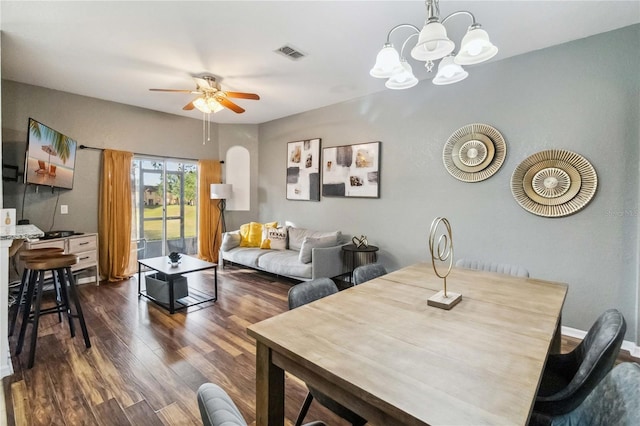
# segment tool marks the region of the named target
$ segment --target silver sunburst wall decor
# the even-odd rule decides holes
[[[450,136],[443,149],[443,162],[446,169],[454,178],[466,182],[477,182],[487,179],[497,172],[503,164],[506,157],[506,144],[504,138],[498,130],[487,124],[476,123],[467,125],[457,130]]]
[[[532,155],[520,163],[515,169],[511,179],[511,190],[516,201],[526,210],[534,214],[545,217],[561,217],[573,214],[585,207],[591,200],[595,194],[598,182],[596,172],[591,163],[579,154],[565,150],[556,149],[542,151]]]

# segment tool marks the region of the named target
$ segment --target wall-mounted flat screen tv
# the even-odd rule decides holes
[[[34,184],[69,189],[73,187],[75,163],[77,144],[75,140],[29,117],[28,134],[24,182]]]

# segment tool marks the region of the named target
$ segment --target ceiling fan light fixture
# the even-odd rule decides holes
[[[217,100],[213,98],[209,98],[207,101],[207,104],[212,113],[216,113],[224,109],[224,106],[220,104]]]
[[[193,105],[200,111],[204,113],[211,113],[212,111],[208,103],[203,97],[199,97],[193,101]]]

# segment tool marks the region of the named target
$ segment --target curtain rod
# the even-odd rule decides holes
[[[193,161],[200,161],[197,159],[181,157],[171,157],[156,155],[142,153],[138,153],[134,152],[133,154],[135,155],[153,157],[169,158],[174,159]],[[90,147],[90,146],[83,145],[79,145],[80,150],[81,149],[86,149],[93,150],[104,151],[105,148]],[[220,161],[221,164],[224,164],[224,161]]]

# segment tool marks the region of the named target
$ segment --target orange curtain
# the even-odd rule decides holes
[[[219,200],[210,200],[210,185],[214,183],[221,183],[221,165],[220,161],[214,160],[201,160],[198,162],[199,170],[199,179],[198,214],[199,220],[198,227],[199,231],[198,240],[198,254],[199,258],[212,262],[218,262],[218,252],[221,242],[220,211],[218,207]]]
[[[102,173],[100,183],[99,216],[99,260],[101,272],[111,282],[128,278],[128,270],[130,254],[132,213],[131,212],[132,195],[131,188],[131,164],[133,153],[121,151],[103,150]]]

